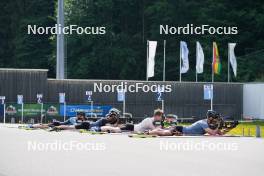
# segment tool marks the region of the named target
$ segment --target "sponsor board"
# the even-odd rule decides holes
[[[32,117],[36,116],[40,116],[41,112],[41,104],[24,104],[23,110],[24,116]],[[42,113],[47,115],[48,116],[59,116],[59,105],[53,104],[45,104],[43,107]],[[6,107],[6,115],[11,116],[21,116],[22,110],[22,106],[17,104],[7,104]]]
[[[0,104],[0,118],[4,116],[4,105],[2,104]]]
[[[92,109],[90,105],[66,105],[66,116],[76,116],[76,111],[84,111],[88,117],[92,112],[92,114],[96,114],[97,116],[101,117],[105,116],[112,107],[113,106],[104,105],[106,106],[92,106]],[[64,105],[60,105],[60,115],[63,116],[64,114]]]

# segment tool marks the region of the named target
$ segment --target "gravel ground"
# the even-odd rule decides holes
[[[188,137],[166,138],[146,138],[142,139],[134,138],[130,138],[125,134],[109,134],[99,135],[83,134],[73,131],[53,132],[49,132],[42,130],[25,130],[17,129],[15,126],[0,124],[0,176],[51,176],[55,175],[72,176],[92,175],[101,176],[139,176],[143,175],[158,176],[162,175],[167,176],[184,175],[189,176],[196,175],[209,176],[236,175],[240,176],[259,175],[263,174],[264,154],[264,140],[257,138],[235,137]]]

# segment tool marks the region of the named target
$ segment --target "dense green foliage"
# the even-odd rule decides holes
[[[27,24],[35,25],[34,24],[42,26],[51,26],[55,23],[54,19],[55,11],[54,9],[55,5],[53,0],[40,0],[36,1],[24,0],[13,1],[5,0],[0,0],[0,22],[0,67],[13,68],[47,68],[53,71],[52,55],[54,49],[53,42],[50,35],[27,35]]]
[[[184,81],[195,81],[195,42],[200,41],[205,53],[206,60],[204,74],[198,76],[200,81],[211,81],[212,42],[217,41],[223,66],[222,74],[216,77],[215,81],[227,81],[227,42],[237,42],[238,44],[235,50],[238,60],[238,78],[232,77],[232,81],[264,81],[264,5],[263,0],[248,1],[244,0],[206,0],[202,1],[194,0],[65,0],[66,25],[75,24],[81,26],[106,26],[106,35],[66,35],[67,78],[110,79],[126,79],[145,80],[146,65],[146,40],[158,40],[158,45],[156,58],[155,77],[150,80],[162,80],[163,52],[163,40],[167,40],[166,55],[166,80],[175,81],[179,79],[179,40],[187,41],[190,52],[190,71],[182,76]],[[50,0],[19,0],[15,1],[1,0],[0,5],[0,67],[33,68],[46,68],[50,70],[49,76],[55,77],[56,43],[56,36],[46,35],[28,35],[26,25],[33,24],[44,26],[53,26],[56,22],[56,1]],[[239,35],[159,35],[159,25],[184,26],[189,23],[197,25],[207,24],[214,26],[238,26]]]

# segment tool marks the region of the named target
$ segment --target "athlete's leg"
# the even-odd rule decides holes
[[[165,136],[172,136],[173,135],[172,130],[166,129],[153,129],[155,130],[148,131],[147,135],[148,134],[152,135]]]

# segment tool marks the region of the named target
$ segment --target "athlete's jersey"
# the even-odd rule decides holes
[[[146,118],[138,124],[134,125],[134,131],[137,132],[144,132],[148,130],[152,130],[155,129],[154,123],[154,119],[153,117],[151,118]]]
[[[184,133],[182,134],[198,135],[202,135],[206,133],[205,130],[206,128],[210,128],[209,127],[207,123],[207,119],[203,119],[205,120],[200,120],[192,124],[193,125],[183,127],[182,132]]]
[[[74,125],[78,124],[77,117],[72,117],[67,120],[63,122],[60,122],[60,125]]]

